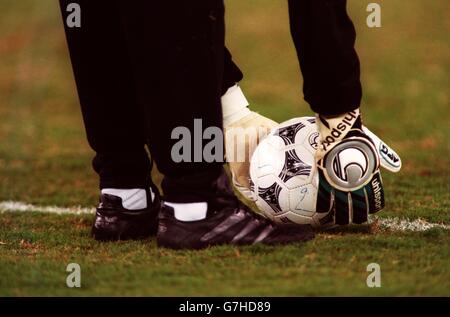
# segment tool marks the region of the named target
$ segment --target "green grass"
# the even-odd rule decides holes
[[[196,252],[177,252],[156,248],[154,240],[99,244],[89,237],[90,216],[59,216],[55,215],[4,213],[0,215],[0,295],[264,295],[450,295],[450,234],[448,230],[433,230],[422,233],[379,232],[367,227],[353,227],[332,233],[322,233],[311,243],[275,248],[258,246],[241,248],[218,247]],[[450,25],[447,18],[450,6],[447,0],[376,1],[382,5],[383,28],[370,30],[365,24],[367,1],[351,0],[348,6],[358,32],[357,48],[361,59],[364,91],[363,110],[365,123],[401,154],[404,164],[402,172],[396,175],[383,173],[388,207],[378,215],[382,217],[422,218],[429,221],[450,224],[449,147],[450,91]],[[45,205],[74,206],[94,206],[97,199],[97,179],[89,164],[93,154],[86,141],[58,9],[54,1],[23,0],[2,0],[0,20],[0,201],[16,200]],[[228,45],[246,76],[242,86],[254,109],[279,121],[311,113],[301,96],[301,81],[294,49],[289,36],[286,2],[271,0],[227,1]],[[65,286],[66,265],[72,261],[82,265],[82,289],[70,289]],[[382,288],[373,289],[366,287],[366,266],[372,262],[380,263],[382,272]]]
[[[341,232],[323,234],[310,243],[279,248],[258,246],[237,248],[231,247],[217,247],[202,251],[172,251],[156,248],[153,240],[135,242],[97,243],[89,238],[90,217],[52,216],[32,213],[27,219],[19,215],[11,214],[0,219],[0,225],[11,230],[0,232],[0,241],[8,241],[1,248],[0,291],[1,295],[177,295],[260,295],[264,296],[323,295],[448,295],[448,267],[449,249],[442,247],[450,242],[448,231],[436,230],[423,233],[395,234],[369,234],[367,227]],[[67,263],[78,262],[82,269],[82,289],[69,289],[65,285]],[[382,269],[382,287],[377,289],[366,287],[367,265],[373,262],[379,263]]]

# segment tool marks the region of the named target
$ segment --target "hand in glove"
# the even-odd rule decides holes
[[[248,107],[248,103],[239,86],[235,85],[229,89],[222,98],[223,122],[225,134],[225,142],[226,158],[231,171],[233,184],[246,198],[250,198],[249,171],[250,158],[260,140],[270,133],[271,130],[278,125],[276,122],[250,110]]]
[[[319,187],[317,203],[317,211],[329,212],[329,216],[325,219],[328,223],[342,225],[352,223],[360,224],[368,221],[368,214],[375,213],[383,209],[385,204],[383,185],[379,165],[392,172],[398,172],[401,167],[401,161],[398,155],[375,135],[362,125],[359,108],[343,115],[332,118],[327,118],[317,115],[316,120],[320,136],[319,146],[316,153],[316,159],[319,175]]]

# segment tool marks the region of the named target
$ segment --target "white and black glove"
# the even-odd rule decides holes
[[[379,165],[392,172],[398,172],[401,167],[400,157],[374,134],[362,125],[359,109],[331,119],[316,115],[316,121],[319,132],[319,144],[316,154],[316,160],[319,176],[319,185],[317,201],[317,212],[328,212],[329,216],[322,219],[324,225],[343,225],[353,223],[359,224],[367,221],[369,214],[375,213],[383,209],[385,205],[383,185]]]

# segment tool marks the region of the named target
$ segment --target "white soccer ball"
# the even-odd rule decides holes
[[[250,183],[256,205],[265,216],[280,224],[309,224],[315,227],[321,226],[321,220],[327,216],[329,210],[316,211],[319,176],[317,170],[314,156],[318,145],[319,135],[314,117],[293,118],[281,124],[262,140],[253,153],[250,164]]]

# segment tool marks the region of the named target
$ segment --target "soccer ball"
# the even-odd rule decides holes
[[[250,165],[250,183],[255,202],[260,211],[270,219],[279,224],[309,224],[315,227],[319,227],[329,213],[329,210],[316,211],[319,178],[315,161],[315,152],[318,146],[319,134],[314,117],[293,118],[281,124],[278,128],[273,130],[256,148],[251,158]]]

